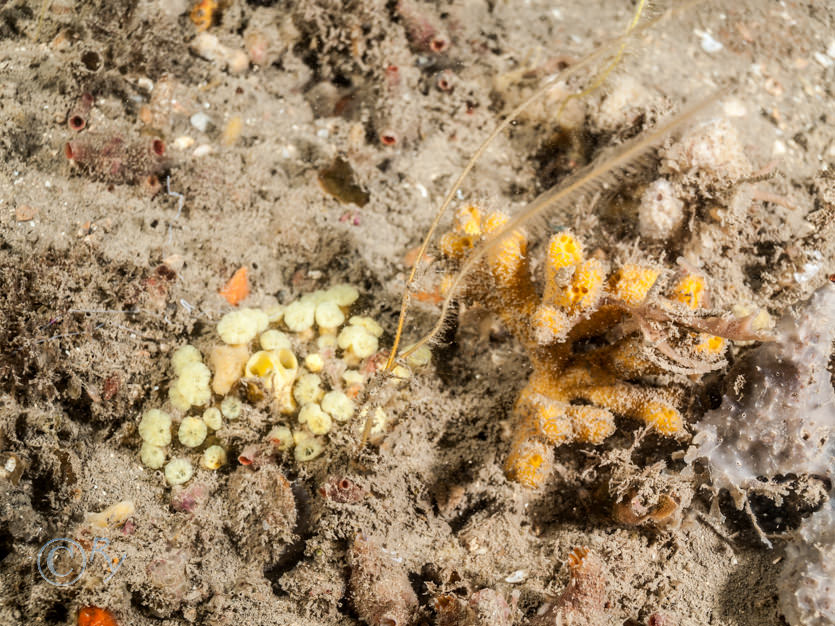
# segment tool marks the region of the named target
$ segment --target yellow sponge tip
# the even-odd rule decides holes
[[[505,463],[505,471],[508,478],[530,488],[536,488],[542,485],[547,477],[553,465],[553,452],[548,446],[541,442],[534,440],[526,440],[515,444]]]
[[[659,270],[634,264],[624,264],[613,277],[611,288],[612,295],[627,304],[634,305],[640,304],[646,298],[649,291],[655,283],[659,275]]]
[[[671,299],[678,301],[695,310],[701,306],[705,295],[705,281],[701,276],[695,275],[687,275],[677,282],[672,291]]]
[[[572,266],[578,263],[582,260],[583,256],[582,246],[573,234],[567,231],[564,231],[552,236],[549,243],[547,258],[548,265],[553,269],[560,269]]]

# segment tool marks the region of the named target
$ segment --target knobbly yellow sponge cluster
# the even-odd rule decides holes
[[[314,291],[285,306],[239,309],[222,316],[215,329],[220,340],[207,351],[207,364],[201,351],[193,345],[182,346],[172,354],[171,365],[174,376],[169,387],[167,407],[146,410],[137,426],[142,442],[140,460],[151,469],[164,469],[165,480],[171,485],[184,484],[193,477],[195,464],[206,470],[216,470],[227,463],[227,449],[230,439],[243,446],[238,459],[245,464],[254,462],[252,456],[291,451],[298,462],[311,461],[324,451],[328,434],[340,425],[353,422],[361,432],[365,422],[364,415],[355,420],[355,399],[382,362],[378,343],[384,329],[371,317],[349,316],[349,309],[359,296],[357,289],[349,285],[338,285],[327,290]],[[388,416],[378,407],[373,416],[372,438],[386,431]],[[240,443],[240,431],[262,431],[262,439]],[[415,367],[427,363],[427,349],[413,354],[409,364]],[[394,374],[404,379],[411,373],[401,365]],[[258,415],[242,424],[250,413],[247,407],[254,407]]]
[[[704,304],[705,278],[692,274],[683,276],[668,289],[660,289],[661,268],[651,263],[627,263],[611,268],[602,254],[587,256],[579,239],[567,230],[553,235],[548,244],[544,266],[544,284],[541,297],[531,277],[525,234],[514,231],[489,248],[479,267],[467,279],[464,296],[493,310],[529,351],[534,371],[514,406],[515,429],[511,449],[504,468],[509,477],[531,487],[542,485],[553,463],[553,447],[574,441],[598,444],[615,432],[615,414],[642,421],[663,435],[678,436],[685,429],[678,405],[682,390],[674,385],[650,385],[647,378],[667,373],[663,365],[664,355],[674,353],[697,370],[705,371],[723,364],[724,339],[678,328],[651,342],[644,338],[653,329],[658,330],[658,320],[673,321],[677,313],[690,314]],[[454,263],[462,260],[478,242],[504,225],[509,218],[499,212],[484,216],[478,208],[470,206],[459,212],[454,229],[441,238],[441,252]]]

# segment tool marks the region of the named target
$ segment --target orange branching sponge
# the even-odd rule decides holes
[[[249,295],[249,287],[246,266],[242,266],[237,270],[226,284],[218,293],[225,298],[230,305],[236,306]]]
[[[626,263],[614,268],[598,256],[586,257],[581,241],[568,230],[553,235],[546,248],[542,296],[531,278],[526,236],[516,230],[489,247],[486,256],[465,282],[464,296],[493,310],[524,345],[532,360],[533,372],[514,406],[515,430],[505,470],[510,478],[532,488],[544,483],[552,465],[554,446],[574,441],[598,444],[615,432],[615,414],[638,420],[665,436],[679,436],[685,431],[679,404],[683,395],[680,386],[651,384],[648,378],[702,373],[723,365],[724,339],[701,331],[694,313],[705,301],[705,279],[693,274],[680,278],[664,296],[658,286],[663,269],[651,263]],[[460,210],[453,229],[441,238],[441,252],[454,264],[462,261],[475,246],[509,221],[500,212],[484,216],[476,206]]]

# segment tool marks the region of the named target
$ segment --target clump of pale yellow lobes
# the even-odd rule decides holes
[[[191,406],[203,406],[211,400],[211,371],[202,361],[202,355],[196,347],[187,345],[177,349],[172,356],[171,363],[176,377],[169,389],[169,399],[173,407],[181,411],[188,411]]]
[[[150,409],[143,414],[138,428],[139,434],[143,441],[155,446],[167,446],[171,441],[171,432],[172,420],[171,416],[167,413],[158,409]]]
[[[376,353],[379,348],[378,337],[382,334],[382,330],[376,323],[372,326],[367,318],[355,317],[351,318],[351,323],[341,330],[337,338],[337,344],[344,352],[344,360],[350,365],[355,365],[364,359]]]
[[[169,485],[182,484],[190,480],[196,470],[217,470],[227,462],[227,452],[214,433],[221,432],[226,421],[232,422],[244,418],[244,403],[237,390],[242,381],[258,380],[267,392],[274,417],[287,423],[272,424],[266,439],[279,451],[292,451],[296,461],[305,462],[317,458],[326,449],[328,433],[355,417],[356,407],[352,399],[365,384],[366,377],[354,367],[377,353],[383,329],[372,317],[349,315],[349,308],[359,297],[358,289],[349,285],[339,285],[307,294],[284,307],[275,301],[260,308],[243,308],[224,314],[215,328],[220,341],[209,348],[205,365],[200,350],[191,344],[178,348],[171,357],[171,366],[175,376],[170,387],[170,406],[184,414],[176,425],[170,415],[158,409],[147,411],[138,427],[143,441],[140,458],[148,468],[162,469]],[[405,359],[410,368],[419,368],[429,363],[432,354],[424,346]],[[374,412],[372,435],[378,436],[385,432],[387,417],[381,409]],[[399,365],[394,374],[407,378],[411,371]],[[178,446],[173,459],[167,460],[170,445]]]

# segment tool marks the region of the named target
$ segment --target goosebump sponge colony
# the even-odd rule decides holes
[[[384,330],[373,318],[348,314],[359,293],[352,285],[338,285],[326,290],[314,291],[285,306],[239,309],[222,316],[215,329],[219,341],[208,349],[206,357],[193,345],[180,346],[171,356],[172,379],[168,391],[168,407],[147,409],[139,419],[138,432],[141,439],[140,461],[151,469],[162,469],[166,482],[171,486],[187,483],[198,470],[215,471],[227,464],[230,441],[242,447],[238,460],[243,464],[251,464],[256,455],[287,452],[298,462],[310,461],[321,455],[333,430],[352,424],[357,434],[362,432],[366,416],[359,413],[354,401],[380,363],[379,340]],[[378,407],[373,415],[371,438],[385,433],[389,417]],[[430,357],[426,349],[409,361],[414,366],[426,365]],[[240,431],[262,433],[261,439],[240,443]]]

